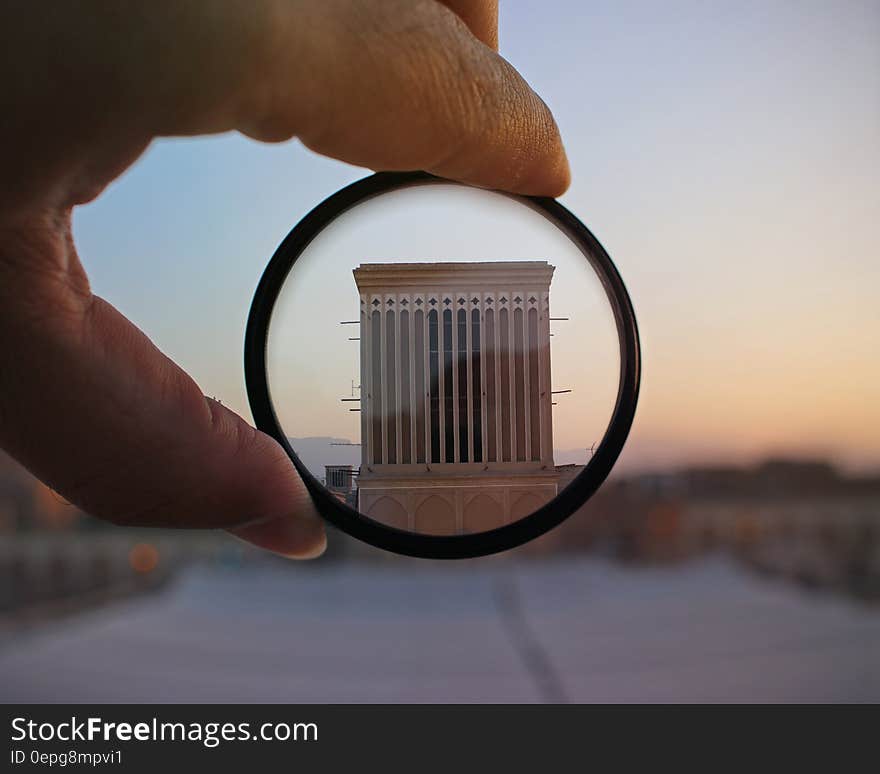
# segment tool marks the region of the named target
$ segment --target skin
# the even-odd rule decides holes
[[[152,0],[148,3],[89,0],[10,0],[0,14],[0,309],[0,445],[67,500],[97,517],[122,525],[222,528],[247,541],[286,556],[304,558],[320,555],[326,543],[323,525],[290,462],[276,442],[203,393],[196,383],[107,301],[92,294],[71,234],[72,209],[93,199],[142,154],[154,137],[239,132],[262,142],[282,142],[294,137],[316,152],[375,170],[421,169],[470,184],[528,194],[557,196],[569,185],[568,167],[559,132],[549,110],[511,65],[497,54],[497,0]]]

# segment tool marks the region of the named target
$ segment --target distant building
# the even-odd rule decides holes
[[[407,530],[435,534],[455,534],[486,531],[526,516],[555,496],[558,478],[553,461],[549,327],[549,290],[554,268],[544,261],[364,264],[353,271],[360,297],[362,461],[358,484],[358,508],[373,519]]]
[[[679,562],[712,551],[725,551],[765,572],[792,579],[806,585],[834,588],[868,599],[880,599],[880,475],[842,476],[833,466],[823,461],[772,460],[750,467],[697,467],[674,471],[639,474],[607,483],[562,526],[531,544],[529,550],[605,550],[624,560]],[[577,466],[560,466],[560,487],[565,485],[579,472]]]
[[[325,465],[325,487],[340,500],[352,506],[356,506],[356,472],[352,465]]]

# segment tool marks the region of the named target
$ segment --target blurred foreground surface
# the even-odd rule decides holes
[[[298,565],[269,561],[240,566],[201,562],[187,567],[173,580],[147,593],[125,597],[75,615],[30,626],[8,626],[0,631],[0,692],[6,702],[349,702],[728,701],[880,701],[880,618],[874,605],[769,579],[720,556],[674,566],[633,566],[585,556],[524,560],[504,558],[468,564],[333,562]]]
[[[425,562],[394,557],[333,532],[325,558],[304,565],[273,558],[222,533],[117,528],[88,518],[0,453],[0,702],[233,702],[880,701],[880,473],[854,476],[821,461],[770,460],[748,467],[704,467],[639,474],[608,482],[578,513],[543,537],[504,555],[460,562]],[[579,472],[575,464],[559,467],[562,484]]]

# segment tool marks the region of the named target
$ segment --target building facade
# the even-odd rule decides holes
[[[402,529],[431,534],[459,534],[486,531],[526,516],[555,496],[558,484],[553,458],[549,331],[549,290],[554,268],[545,261],[363,264],[353,271],[360,296],[361,419],[362,462],[358,482],[358,509],[367,516]]]

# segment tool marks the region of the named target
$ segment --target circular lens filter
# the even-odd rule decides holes
[[[347,186],[317,206],[294,227],[273,255],[258,286],[247,323],[244,375],[256,427],[274,437],[286,450],[324,518],[359,540],[397,553],[430,558],[467,558],[512,548],[543,534],[579,509],[607,477],[621,451],[633,421],[639,389],[640,353],[637,326],[628,293],[611,259],[590,231],[557,200],[477,190],[422,173],[378,173]]]

